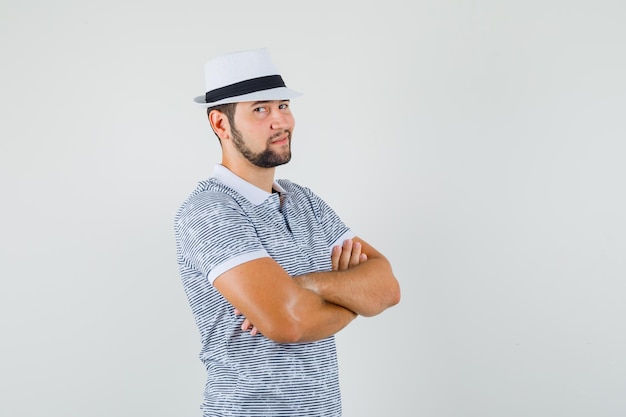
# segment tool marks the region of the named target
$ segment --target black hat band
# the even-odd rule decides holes
[[[212,90],[205,93],[205,102],[210,103],[224,99],[269,89],[281,87],[285,87],[285,83],[280,75],[269,75],[239,82]]]

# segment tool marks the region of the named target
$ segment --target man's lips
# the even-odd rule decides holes
[[[278,138],[275,139],[270,142],[272,144],[279,144],[279,145],[288,143],[289,139],[289,135],[283,135]]]

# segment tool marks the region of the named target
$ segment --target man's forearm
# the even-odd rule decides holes
[[[357,317],[356,313],[342,306],[320,299],[321,305],[315,308],[306,309],[296,316],[302,318],[299,321],[300,335],[295,342],[308,342],[320,340],[326,338],[335,334],[341,330]]]
[[[302,286],[315,292],[328,302],[342,306],[362,316],[373,316],[398,303],[400,296],[399,286],[392,272],[390,264],[384,257],[375,257],[349,269],[341,271],[317,272],[295,278]]]

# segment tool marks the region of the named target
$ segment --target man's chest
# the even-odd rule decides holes
[[[253,223],[261,243],[270,256],[275,260],[291,275],[298,275],[316,271],[329,270],[331,266],[329,242],[327,234],[313,212],[305,206],[285,206],[265,211],[262,216],[255,216]]]

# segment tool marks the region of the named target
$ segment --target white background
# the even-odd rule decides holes
[[[371,1],[367,2],[65,1],[0,1],[0,184],[2,188],[0,258],[0,416],[130,416],[197,417],[205,375],[198,357],[199,339],[178,275],[173,230],[174,212],[198,181],[210,175],[221,153],[203,112],[191,100],[204,93],[203,64],[210,56],[235,50],[268,46],[289,87],[305,93],[291,105],[296,118],[293,161],[277,174],[308,186],[329,202],[351,227],[390,258],[404,293],[401,304],[372,319],[360,318],[337,336],[345,416],[509,417],[626,416],[626,224],[625,217],[626,4],[622,1]]]

